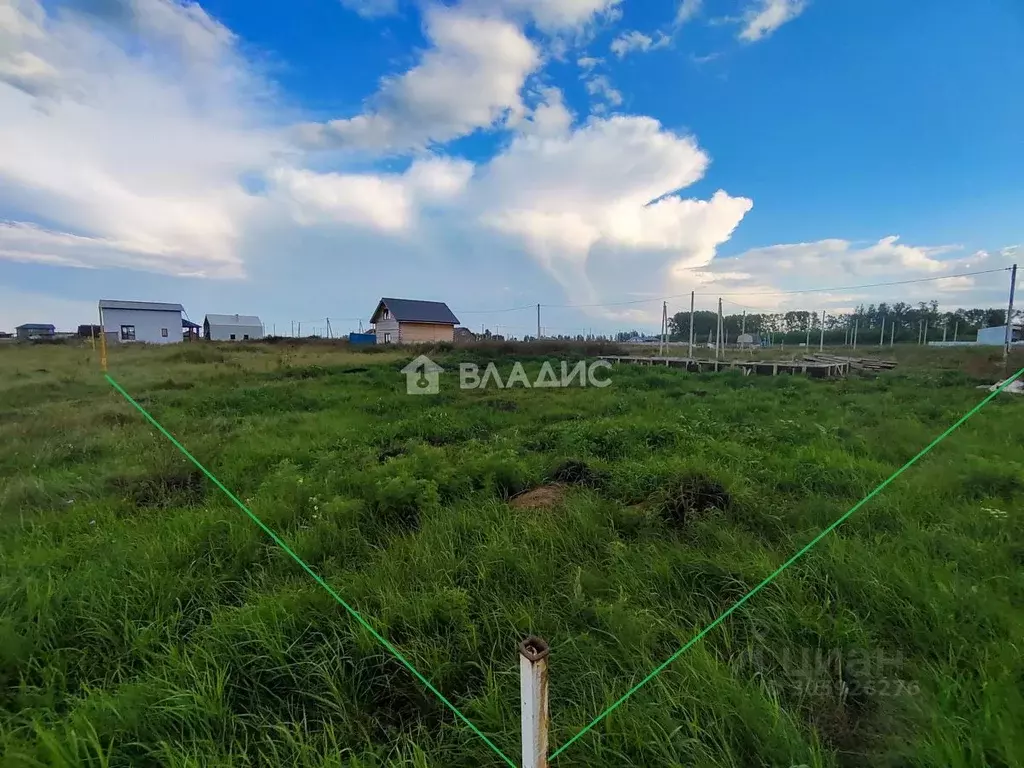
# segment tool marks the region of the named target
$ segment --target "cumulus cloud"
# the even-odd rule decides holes
[[[307,147],[336,147],[383,152],[402,152],[448,141],[506,121],[515,121],[525,113],[520,93],[525,80],[542,63],[539,51],[514,23],[498,18],[473,15],[462,8],[433,7],[426,11],[426,34],[432,44],[415,67],[402,75],[385,78],[365,113],[354,117],[301,126],[298,139]]]
[[[609,78],[605,75],[594,75],[585,79],[585,88],[590,95],[605,102],[612,107],[616,107],[621,105],[623,101],[622,93],[613,86]],[[605,107],[605,103],[599,103],[595,108],[594,112],[599,112],[603,111]]]
[[[5,80],[10,87],[0,87],[0,204],[49,222],[44,229],[8,224],[2,232],[4,257],[27,261],[85,263],[134,267],[174,273],[237,276],[244,271],[238,244],[246,219],[259,203],[239,183],[240,174],[263,167],[278,146],[272,131],[252,128],[252,118],[259,113],[264,84],[249,72],[235,50],[234,35],[197,8],[161,0],[136,0],[113,6],[123,13],[102,18],[71,12],[49,16],[35,0],[21,0],[2,9],[0,27],[9,35],[16,31],[22,48],[5,48],[6,60],[29,52],[45,63],[46,81]],[[145,48],[123,44],[121,34],[143,42]]]
[[[467,5],[503,11],[508,14],[528,16],[542,31],[551,32],[581,27],[601,15],[614,18],[621,0],[468,0]]]
[[[749,42],[754,42],[771,35],[777,29],[796,18],[805,10],[808,4],[808,0],[759,0],[750,6],[742,16],[743,27],[738,35],[740,39]]]
[[[705,294],[705,301],[713,301],[716,295],[725,295],[730,303],[756,310],[799,309],[819,308],[833,311],[847,311],[858,304],[882,301],[918,301],[938,299],[943,306],[964,306],[973,302],[982,305],[1005,292],[1005,273],[946,278],[960,273],[1000,269],[1009,265],[1009,260],[1001,254],[982,252],[962,256],[962,247],[955,244],[935,246],[907,245],[891,234],[873,243],[856,243],[841,239],[829,239],[812,242],[781,244],[751,249],[733,257],[717,259],[706,268],[688,269],[680,266],[673,272],[676,285]],[[914,280],[923,281],[893,286],[855,287]]]
[[[1016,246],[960,258],[954,246],[912,246],[889,236],[867,245],[838,239],[767,246],[724,259],[719,254],[754,203],[721,189],[705,199],[690,199],[682,191],[706,175],[710,160],[694,138],[668,130],[652,118],[623,115],[576,120],[559,89],[540,84],[541,53],[516,21],[564,29],[615,10],[615,2],[500,0],[427,11],[426,27],[431,46],[409,72],[385,79],[363,115],[306,128],[315,146],[367,149],[405,155],[403,170],[363,163],[353,172],[346,154],[327,156],[334,166],[296,149],[276,126],[287,119],[271,87],[241,55],[235,35],[197,6],[164,0],[121,0],[91,5],[105,13],[51,11],[35,0],[8,0],[0,10],[0,213],[14,221],[0,221],[0,259],[76,268],[130,268],[163,275],[239,278],[270,268],[238,289],[280,294],[277,281],[288,278],[305,297],[312,271],[292,268],[318,259],[316,274],[329,275],[351,267],[344,254],[383,254],[402,267],[378,279],[421,290],[433,276],[454,303],[501,278],[518,291],[541,291],[544,271],[570,302],[595,304],[689,292],[742,294],[734,300],[750,306],[846,307],[861,297],[930,298],[942,290],[959,300],[989,283],[983,278],[923,284],[885,295],[878,290],[780,298],[778,290],[887,281],[900,275],[935,276],[1001,265],[1020,255]],[[514,128],[490,159],[473,163],[443,154],[435,145],[495,125]],[[624,97],[595,68],[599,59],[579,58],[586,90],[604,106],[620,107]],[[646,308],[597,307],[586,310],[604,318],[643,321]],[[357,291],[400,290],[365,277]],[[466,273],[490,277],[470,285]],[[775,16],[756,26],[766,34]]]
[[[306,225],[327,222],[377,230],[390,234],[403,234],[413,229],[419,209],[434,205],[450,203],[460,196],[473,173],[472,163],[436,157],[417,160],[403,174],[343,173],[321,173],[288,167],[277,168],[269,175],[275,187],[273,194],[288,208],[297,223]]]
[[[574,298],[590,299],[611,287],[622,291],[623,284],[616,281],[597,286],[586,271],[588,259],[597,252],[606,261],[629,262],[632,253],[654,258],[662,279],[669,264],[707,264],[714,256],[716,246],[727,239],[751,206],[751,201],[719,192],[709,201],[686,200],[674,193],[702,178],[709,161],[692,138],[672,134],[651,118],[615,117],[608,119],[592,119],[587,125],[563,137],[520,136],[482,171],[470,198],[488,202],[478,214],[484,223],[501,232],[520,238],[534,257],[554,276]]]
[[[540,99],[530,115],[519,127],[520,133],[544,136],[561,136],[566,134],[572,124],[574,118],[573,114],[564,103],[562,92],[558,88],[550,87],[544,87],[539,90]]]

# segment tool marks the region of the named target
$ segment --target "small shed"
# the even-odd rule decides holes
[[[369,321],[373,324],[377,344],[394,343],[410,344],[443,341],[452,342],[454,338],[454,328],[460,322],[444,302],[390,298],[382,298]]]
[[[26,323],[16,327],[16,337],[20,340],[49,339],[53,339],[55,332],[55,326],[51,324]]]
[[[207,314],[203,324],[203,335],[205,339],[217,341],[236,341],[262,339],[264,337],[263,324],[258,316],[243,315]]]

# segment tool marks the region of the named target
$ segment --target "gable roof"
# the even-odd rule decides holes
[[[457,325],[459,321],[444,302],[402,299],[385,297],[381,299],[371,318],[371,322],[376,322],[376,318],[383,306],[387,307],[393,318],[400,322],[421,322]]]
[[[263,327],[259,316],[215,314],[206,314],[205,321],[211,325],[220,326],[253,327]]]
[[[100,300],[98,308],[103,309],[139,310],[184,312],[184,307],[180,304],[172,303],[133,301],[105,300]]]

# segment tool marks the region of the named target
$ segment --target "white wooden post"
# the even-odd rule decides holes
[[[547,642],[538,637],[530,636],[519,645],[521,682],[521,700],[522,768],[547,768],[549,710],[548,705],[548,688],[549,678],[547,661],[550,651]]]

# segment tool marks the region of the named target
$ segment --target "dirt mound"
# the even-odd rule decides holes
[[[662,516],[674,524],[681,526],[685,524],[694,516],[712,509],[727,510],[731,503],[731,496],[722,484],[711,478],[701,475],[692,475],[681,479],[666,489],[660,501],[659,505]]]
[[[518,509],[548,509],[556,506],[564,499],[566,492],[566,486],[556,483],[537,487],[519,494],[510,499],[511,506]]]

